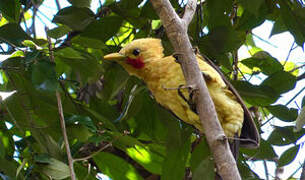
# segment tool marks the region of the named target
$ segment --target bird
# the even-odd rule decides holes
[[[175,60],[175,56],[165,56],[163,52],[164,49],[162,45],[161,39],[153,38],[142,38],[134,40],[129,43],[118,52],[109,54],[103,57],[104,61],[113,61],[121,65],[130,75],[135,76],[144,82],[155,99],[160,105],[169,110],[177,117],[181,120],[192,125],[202,133],[204,134],[202,125],[198,115],[194,109],[190,107],[190,103],[187,102],[185,98],[190,96],[190,94],[186,88],[178,88],[186,84],[181,67]],[[259,136],[255,125],[252,119],[246,119],[244,108],[245,109],[237,99],[236,95],[229,89],[219,72],[208,63],[201,55],[197,53],[196,56],[200,69],[205,79],[209,93],[214,103],[218,118],[226,136],[233,139],[236,137],[245,138],[240,141],[240,145],[245,147],[252,148],[258,147],[259,141]]]

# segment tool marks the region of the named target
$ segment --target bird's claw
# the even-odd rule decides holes
[[[180,85],[179,86],[177,90],[179,95],[189,106],[191,110],[197,114],[199,113],[197,113],[196,104],[194,102],[193,98],[194,92],[194,88],[192,86],[188,86]],[[188,88],[190,92],[189,95],[189,99],[187,99],[184,95],[181,90],[183,88]]]

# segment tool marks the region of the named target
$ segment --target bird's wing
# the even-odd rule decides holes
[[[214,68],[214,70],[218,72],[222,79],[225,84],[230,91],[227,91],[228,95],[234,95],[236,99],[241,105],[244,111],[244,119],[243,126],[241,132],[240,139],[241,139],[240,143],[241,147],[252,148],[257,148],[259,145],[260,141],[260,137],[254,121],[252,117],[250,112],[246,106],[243,100],[236,89],[234,87],[226,78],[221,71],[208,57],[204,56],[204,59],[198,52],[196,55],[198,59],[200,59],[204,61]]]

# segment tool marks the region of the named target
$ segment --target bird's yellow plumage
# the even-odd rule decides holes
[[[156,101],[166,108],[172,111],[177,117],[186,122],[193,125],[201,131],[202,131],[202,127],[198,115],[193,112],[185,100],[179,95],[177,90],[170,90],[186,84],[180,65],[176,63],[174,57],[170,56],[164,57],[163,48],[159,39],[149,38],[135,40],[128,44],[117,53],[109,54],[104,57],[105,60],[114,60],[123,66],[129,74],[134,75],[143,80],[147,85],[149,89],[155,97]],[[205,62],[201,56],[197,55],[197,59],[201,70],[205,74],[209,76],[206,81],[211,97],[215,105],[218,117],[227,136],[232,137],[237,133],[240,134],[244,118],[244,113],[243,109],[234,96],[215,69]],[[187,98],[188,94],[187,90],[182,90]]]

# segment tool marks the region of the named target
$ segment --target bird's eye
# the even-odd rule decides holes
[[[132,53],[133,55],[138,56],[140,54],[140,50],[138,49],[134,49]]]

